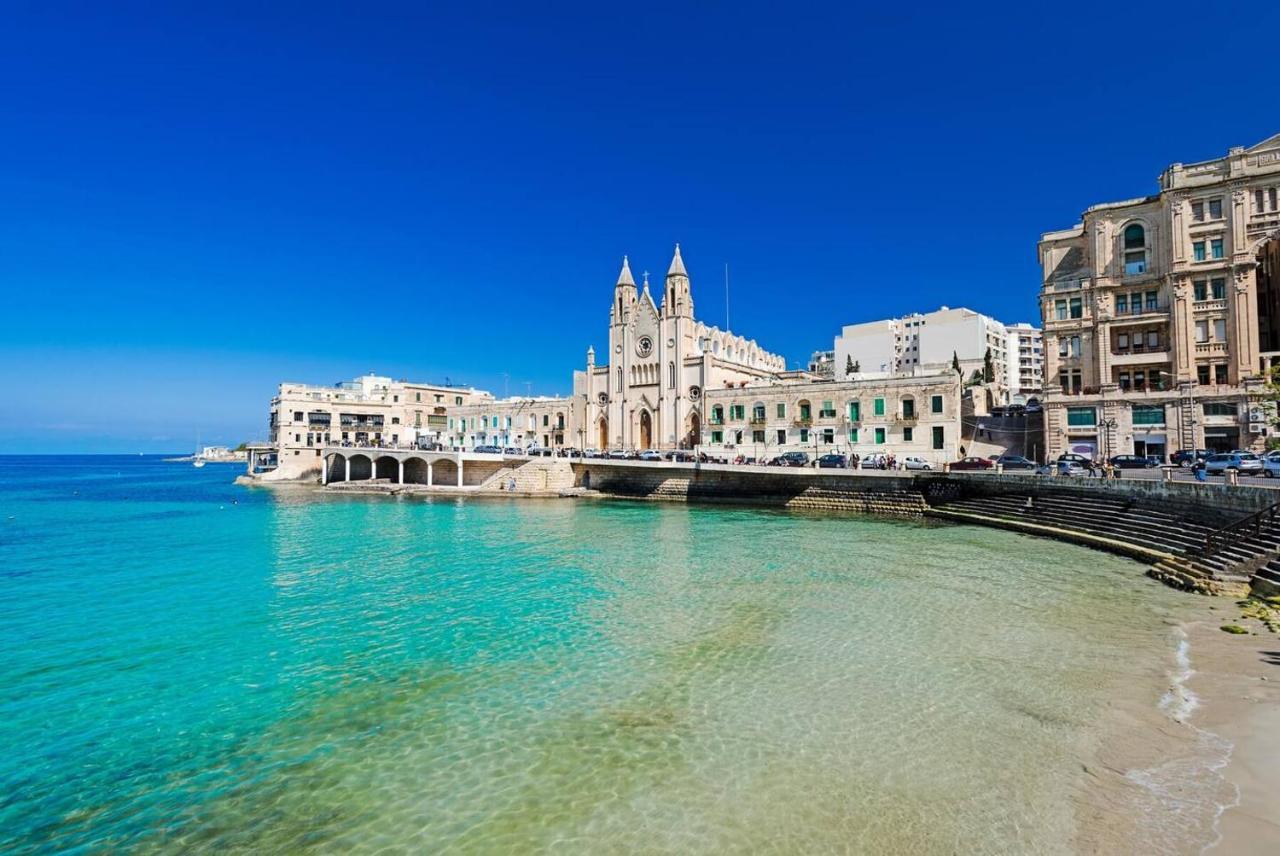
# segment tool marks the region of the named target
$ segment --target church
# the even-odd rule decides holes
[[[756,342],[696,321],[689,277],[677,245],[665,279],[660,304],[653,299],[646,273],[642,288],[638,289],[626,257],[615,285],[610,310],[607,362],[597,363],[594,348],[587,349],[585,370],[574,372],[574,413],[586,446],[607,449],[691,448],[701,443],[705,421],[704,398],[707,391],[769,381],[786,370],[784,357],[763,350]]]

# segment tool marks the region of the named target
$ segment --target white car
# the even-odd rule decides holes
[[[1211,474],[1221,474],[1229,470],[1234,470],[1242,474],[1254,473],[1261,474],[1265,471],[1263,462],[1256,454],[1247,453],[1227,453],[1211,455],[1206,462],[1206,473]]]
[[[933,466],[929,461],[915,456],[907,456],[903,458],[902,464],[905,470],[932,470]]]
[[[662,454],[656,450],[649,449],[640,452],[638,458],[643,461],[662,461]]]
[[[1263,475],[1269,478],[1273,478],[1280,477],[1280,454],[1272,452],[1262,458],[1263,468]]]

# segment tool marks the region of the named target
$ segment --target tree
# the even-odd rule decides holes
[[[979,385],[983,383],[983,372],[976,368],[972,373],[969,380],[968,385],[972,386],[975,385]]]
[[[851,355],[847,355],[846,366],[845,372],[847,377],[857,371]]]
[[[995,373],[992,358],[992,353],[989,346],[985,352],[984,356],[983,373],[983,381],[989,383],[995,381]]]
[[[853,373],[860,373],[860,361],[855,361],[853,368]]]
[[[962,376],[963,372],[959,361],[957,352],[953,350],[952,370],[958,375]]]

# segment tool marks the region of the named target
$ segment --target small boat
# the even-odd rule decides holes
[[[198,457],[193,460],[193,467],[199,468],[205,466],[205,461]]]
[[[198,431],[197,436],[197,440],[196,449],[192,457],[192,463],[193,467],[200,468],[204,466],[205,462],[202,456],[202,451],[200,443],[200,435]]]

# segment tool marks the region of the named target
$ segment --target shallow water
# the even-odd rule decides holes
[[[670,504],[325,497],[304,489],[244,489],[229,484],[238,468],[102,458],[0,458],[0,747],[0,850],[96,849],[368,852],[387,847],[435,852],[620,852],[827,851],[941,853],[1069,852],[1075,831],[1074,798],[1108,706],[1120,697],[1160,699],[1174,665],[1174,623],[1190,609],[1186,597],[1145,579],[1133,561],[997,530]]]

